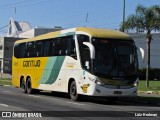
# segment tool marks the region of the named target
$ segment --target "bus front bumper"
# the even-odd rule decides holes
[[[132,97],[137,96],[138,91],[138,87],[136,87],[138,86],[129,88],[121,89],[123,88],[117,89],[113,88],[109,88],[98,85],[95,85],[95,89],[93,91],[95,92],[92,92],[92,95],[95,96],[105,96],[103,97],[107,96],[120,97]]]

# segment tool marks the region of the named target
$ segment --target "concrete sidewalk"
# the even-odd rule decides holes
[[[160,94],[156,94],[152,93],[151,94],[145,93],[138,93],[138,96],[149,97],[151,97],[160,98]]]

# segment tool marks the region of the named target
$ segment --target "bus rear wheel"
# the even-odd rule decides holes
[[[71,100],[75,101],[78,100],[78,95],[77,91],[76,82],[74,81],[72,81],[70,85],[69,93]]]

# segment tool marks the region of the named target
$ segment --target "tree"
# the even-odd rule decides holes
[[[155,5],[148,7],[144,7],[144,6],[140,4],[136,6],[135,14],[132,14],[128,16],[124,23],[124,25],[122,22],[121,27],[120,29],[131,30],[135,30],[138,34],[141,31],[146,31],[147,35],[146,33],[147,50],[147,61],[146,78],[146,87],[149,87],[149,77],[150,61],[150,46],[152,38],[151,33],[153,31],[160,30],[160,7],[159,5]]]

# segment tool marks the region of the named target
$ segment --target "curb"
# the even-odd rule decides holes
[[[12,86],[10,85],[2,85],[5,86]]]
[[[13,86],[11,85],[0,85],[0,86],[4,86],[8,87],[9,86]]]
[[[151,94],[156,94],[160,95],[160,91],[155,91],[157,92],[153,91],[138,91],[138,93]]]

